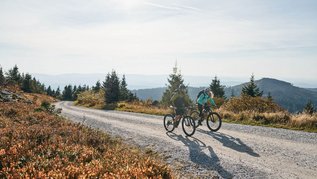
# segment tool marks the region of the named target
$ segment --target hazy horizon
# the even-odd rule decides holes
[[[42,82],[47,86],[49,85],[56,89],[58,86],[63,87],[68,84],[75,85],[83,85],[85,84],[90,86],[94,85],[98,80],[103,81],[105,80],[106,73],[71,73],[67,74],[60,74],[56,75],[42,74],[31,74]],[[126,80],[128,84],[128,88],[132,90],[137,89],[145,89],[150,88],[165,87],[168,82],[167,79],[169,74],[154,75],[138,74],[124,74],[126,76]],[[183,75],[184,83],[192,87],[205,87],[209,85],[214,77],[215,76],[203,76],[187,75]],[[305,81],[293,79],[294,80],[286,79],[280,79],[268,76],[264,77],[259,77],[255,76],[255,80],[259,80],[263,78],[271,78],[291,83],[295,86],[305,88],[317,88],[317,84],[316,81]],[[229,86],[241,85],[239,84],[247,82],[250,80],[250,76],[244,78],[224,76],[217,76],[220,80],[222,85]],[[118,75],[121,80],[123,74],[118,73]]]
[[[317,1],[313,0],[294,1],[284,0],[277,1],[273,0],[262,1],[250,0],[229,1],[201,0],[194,1],[188,0],[93,0],[88,2],[83,0],[71,1],[53,0],[41,1],[31,0],[27,1],[11,0],[0,1],[0,65],[5,69],[12,68],[16,63],[22,72],[46,74],[79,73],[107,73],[114,69],[120,74],[143,74],[147,75],[170,74],[176,60],[181,71],[184,76],[215,76],[224,77],[247,78],[253,73],[257,78],[268,77],[290,81],[290,80],[316,83],[317,69]]]

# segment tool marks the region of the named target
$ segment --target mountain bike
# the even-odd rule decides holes
[[[191,136],[195,133],[196,127],[195,122],[191,116],[184,115],[186,114],[186,113],[183,115],[177,120],[176,117],[176,111],[175,113],[176,107],[170,106],[172,107],[174,112],[170,114],[165,115],[164,118],[164,126],[166,130],[166,131],[171,132],[176,128],[177,128],[180,122],[182,123],[182,129],[187,136]],[[185,110],[188,111],[188,109]]]
[[[206,105],[203,108],[202,114],[201,118],[199,115],[199,111],[195,110],[191,112],[190,116],[194,119],[196,127],[196,128],[206,119],[207,126],[210,130],[214,132],[218,131],[221,127],[222,123],[222,120],[220,116],[217,112],[213,112],[210,106]]]

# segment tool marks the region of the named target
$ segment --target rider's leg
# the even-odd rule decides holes
[[[199,115],[200,119],[198,121],[198,125],[202,125],[202,124],[201,121],[202,123],[202,119],[203,113],[202,115],[203,105],[199,104],[198,105]]]
[[[202,117],[202,115],[203,105],[199,104],[198,103],[199,116]]]

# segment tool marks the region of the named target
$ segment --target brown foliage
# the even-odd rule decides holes
[[[170,170],[163,164],[149,155],[147,155],[134,148],[129,147],[123,144],[120,140],[116,140],[101,132],[86,127],[80,124],[74,124],[54,114],[43,111],[34,110],[40,107],[35,104],[30,104],[18,102],[9,102],[7,103],[0,103],[0,177],[15,178],[88,178],[92,177],[103,178],[167,178],[171,177]]]

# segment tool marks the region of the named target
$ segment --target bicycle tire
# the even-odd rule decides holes
[[[191,136],[195,133],[196,127],[195,122],[191,116],[186,116],[182,118],[182,127],[183,131],[186,135],[187,136]]]
[[[174,122],[174,116],[172,114],[168,114],[164,116],[164,121],[163,119],[164,128],[167,130],[165,131],[171,132],[175,129]]]
[[[194,111],[192,112],[191,112],[190,116],[192,117],[195,122],[195,126],[197,129],[198,125],[198,120],[200,119],[199,114],[199,112],[198,111]]]
[[[218,131],[221,127],[222,123],[222,120],[219,114],[215,112],[211,112],[208,116],[206,122],[209,129],[214,132]],[[218,120],[218,125],[217,123]]]

